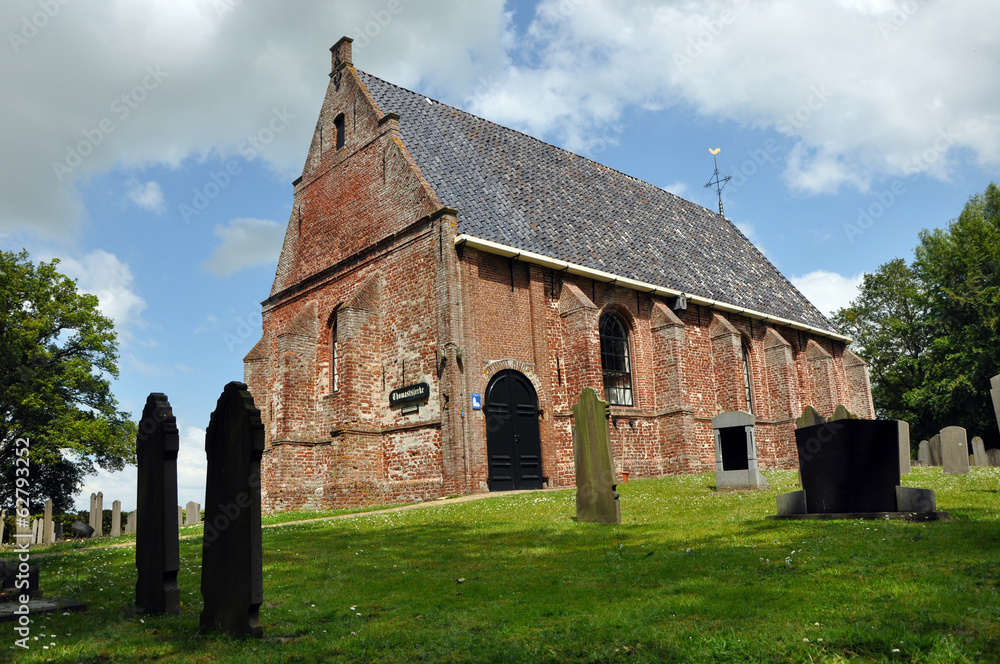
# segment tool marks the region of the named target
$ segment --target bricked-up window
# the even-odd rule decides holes
[[[745,342],[742,346],[742,354],[743,372],[745,392],[745,396],[747,407],[747,411],[752,414],[754,412],[752,383],[752,375],[749,356],[749,351]]]
[[[345,118],[344,114],[339,114],[334,121],[336,132],[336,149],[339,150],[343,148],[345,143]]]
[[[337,392],[340,385],[338,362],[338,349],[337,332],[338,332],[336,312],[331,319],[330,336],[330,365],[331,387],[331,392]]]
[[[599,321],[599,330],[605,399],[612,405],[633,406],[633,399],[627,329],[622,320],[614,313],[605,313]]]

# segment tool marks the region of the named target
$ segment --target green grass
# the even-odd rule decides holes
[[[712,474],[630,482],[620,486],[623,520],[620,526],[576,523],[573,490],[534,492],[390,513],[375,512],[344,519],[264,529],[264,640],[235,641],[220,635],[198,635],[201,538],[181,540],[181,615],[143,617],[132,610],[135,579],[133,549],[81,549],[38,560],[45,593],[91,602],[88,613],[38,615],[31,651],[8,650],[12,660],[46,662],[641,662],[1000,662],[1000,468],[976,468],[967,476],[947,476],[932,468],[916,470],[904,483],[936,489],[939,508],[951,511],[951,523],[880,521],[774,522],[763,517],[774,512],[775,494],[795,488],[795,472],[767,473],[771,491],[716,494]],[[13,644],[12,628],[0,627]]]

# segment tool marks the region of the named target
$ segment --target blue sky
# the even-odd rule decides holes
[[[825,313],[850,302],[861,274],[895,257],[910,258],[920,229],[943,226],[994,179],[1000,165],[1000,28],[993,1],[887,0],[653,2],[648,0],[464,1],[381,0],[283,3],[263,0],[10,0],[1,7],[0,96],[0,248],[29,250],[35,259],[58,259],[83,290],[95,293],[121,333],[121,375],[113,387],[123,409],[138,416],[149,391],[168,394],[182,431],[179,501],[204,500],[204,429],[225,382],[242,379],[242,357],[260,337],[260,302],[268,295],[291,203],[291,182],[300,172],[328,81],[329,47],[343,35],[355,37],[354,64],[382,78],[575,151],[715,210],[716,195],[703,187],[714,171],[710,149],[719,148],[719,169],[734,176],[724,193],[726,215]],[[81,507],[92,489],[134,507],[135,473],[94,476],[77,502]]]

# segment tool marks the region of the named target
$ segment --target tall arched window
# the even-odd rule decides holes
[[[747,411],[752,414],[754,412],[752,384],[753,385],[748,346],[744,343],[742,346],[742,358],[745,392],[745,396],[747,407]]]
[[[632,406],[633,402],[629,350],[627,330],[622,320],[614,313],[605,313],[599,321],[599,330],[605,399],[611,404],[617,405]]]

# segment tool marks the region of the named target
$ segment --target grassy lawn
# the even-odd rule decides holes
[[[31,650],[15,649],[12,624],[2,624],[8,661],[45,662],[615,662],[1000,662],[1000,468],[976,468],[967,476],[944,476],[939,468],[916,469],[905,484],[936,489],[939,508],[951,511],[952,522],[923,524],[892,521],[774,522],[763,519],[774,511],[776,493],[795,489],[795,472],[767,472],[771,491],[716,494],[712,474],[630,482],[620,486],[623,520],[620,526],[576,523],[573,490],[533,492],[393,513],[372,512],[347,519],[281,526],[264,529],[264,640],[234,641],[219,635],[198,635],[201,538],[181,540],[180,616],[142,616],[134,611],[134,549],[78,549],[38,560],[45,594],[91,602],[88,613],[39,615],[32,626]]]

